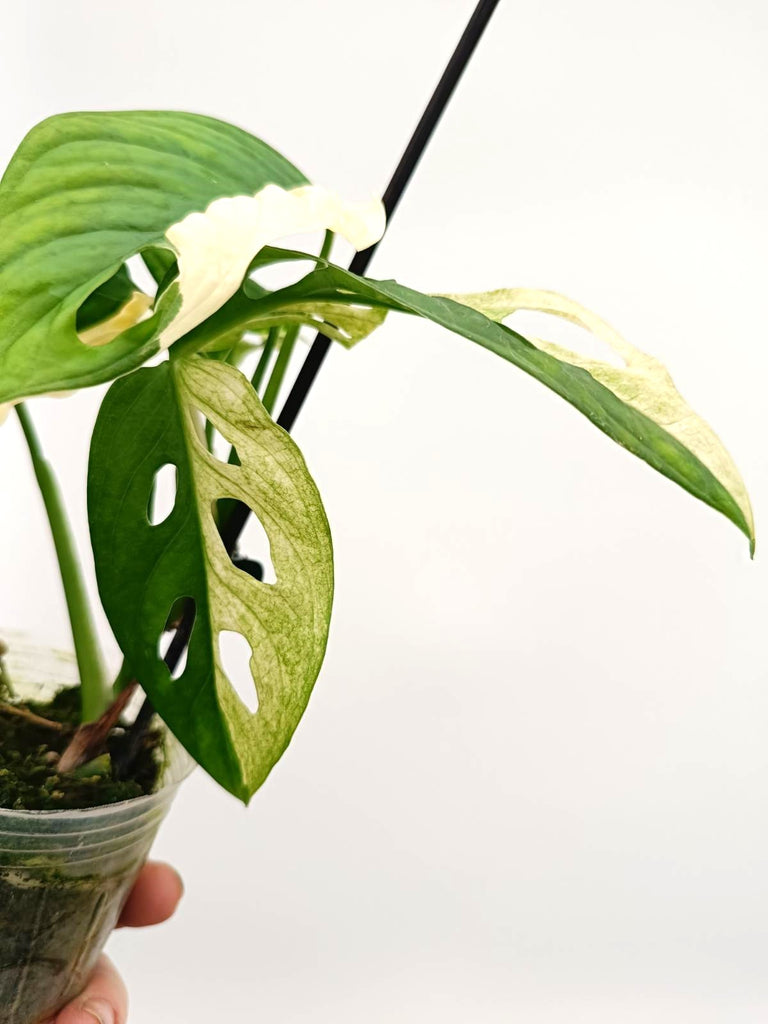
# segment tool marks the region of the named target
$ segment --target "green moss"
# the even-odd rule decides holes
[[[95,807],[125,800],[151,793],[156,786],[161,765],[159,753],[162,737],[158,730],[150,731],[146,736],[142,750],[129,779],[117,781],[113,776],[111,758],[109,752],[79,769],[65,774],[56,773],[56,761],[68,744],[79,721],[79,694],[77,689],[64,689],[49,703],[27,702],[19,706],[39,716],[62,724],[64,729],[56,731],[15,715],[0,712],[0,807],[21,810],[56,810]],[[110,750],[114,751],[121,742],[122,730],[116,729],[109,742]]]

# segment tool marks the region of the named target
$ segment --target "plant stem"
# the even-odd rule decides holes
[[[319,255],[319,260],[328,260],[333,246],[334,236],[335,238],[334,231],[326,230],[322,246]]]
[[[299,333],[299,326],[289,327],[285,332],[276,361],[267,384],[262,400],[265,409],[271,414],[273,409]]]
[[[26,441],[52,533],[67,605],[80,676],[83,721],[89,721],[99,717],[109,702],[109,689],[83,576],[72,532],[55,475],[51,466],[45,457],[29,413],[22,403],[16,409]]]
[[[280,328],[276,327],[272,327],[269,331],[260,357],[251,380],[253,388],[258,392],[280,333]]]
[[[281,386],[300,330],[299,325],[286,330],[279,352],[262,400],[264,406],[271,415]],[[320,260],[327,260],[333,244],[334,234],[331,230],[326,230],[319,256]],[[254,376],[254,386],[257,390],[261,379],[256,384],[256,377],[261,366],[261,360]]]

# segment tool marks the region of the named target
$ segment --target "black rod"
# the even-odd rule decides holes
[[[479,0],[465,29],[420,119],[386,189],[382,200],[389,223],[436,128],[500,0]],[[331,343],[327,335],[317,334],[288,396],[276,423],[290,432],[324,361]],[[125,774],[139,750],[143,731],[148,725],[153,713],[151,702],[146,698],[132,729],[128,743],[116,760],[119,774]],[[233,553],[250,513],[246,505],[238,503],[232,511],[222,532],[222,538],[229,553]],[[182,621],[167,651],[164,659],[171,672],[175,669],[191,632],[189,625]],[[379,244],[377,243],[367,249],[356,253],[349,266],[351,273],[364,274]]]
[[[382,200],[388,223],[396,209],[445,110],[500,0],[480,0],[473,13],[422,115],[386,189]],[[291,430],[332,342],[326,335],[318,334],[290,392],[277,422],[287,431]],[[365,273],[378,246],[378,242],[367,249],[356,253],[349,266],[351,272],[360,275]]]
[[[383,201],[388,223],[397,207],[462,75],[468,64],[500,0],[480,0],[476,7],[423,113],[384,193]],[[324,334],[317,334],[291,389],[277,421],[282,428],[290,432],[325,359],[332,341]],[[233,552],[250,514],[249,507],[240,503],[232,511],[222,535],[228,551]],[[360,275],[364,274],[378,246],[378,242],[372,246],[355,254],[349,266],[351,272]]]

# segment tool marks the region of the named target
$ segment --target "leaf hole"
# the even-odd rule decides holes
[[[136,254],[127,260],[125,266],[131,279],[139,289],[150,295],[155,296],[157,289],[156,281],[150,272],[140,254]]]
[[[259,709],[259,700],[255,682],[252,675],[250,664],[252,653],[251,645],[243,635],[235,631],[224,630],[219,633],[219,651],[221,666],[231,685],[246,708],[254,715]]]
[[[250,274],[250,279],[269,291],[279,290],[296,283],[308,274],[316,269],[316,263],[312,260],[292,260],[258,265]],[[324,232],[306,232],[283,237],[273,244],[282,249],[293,250],[306,253],[319,252],[323,244]]]
[[[176,630],[180,625],[184,618],[185,614],[189,614],[194,620],[194,601],[190,598],[182,597],[174,601],[164,628],[166,632]]]
[[[236,465],[240,465],[240,459],[236,448],[219,430],[216,426],[201,413],[202,419],[202,428],[206,449],[219,461]]]
[[[138,283],[131,271],[131,260],[118,268],[112,277],[101,283],[83,300],[76,313],[75,328],[81,342],[89,347],[100,347],[108,344],[119,335],[152,315],[152,299],[155,290],[153,281],[149,287]]]
[[[238,569],[260,582],[263,582],[264,572],[264,567],[260,562],[238,554],[232,556],[233,565]]]
[[[172,681],[178,680],[183,674],[187,665],[189,645],[188,644],[183,647],[176,663],[170,673]]]
[[[272,560],[270,540],[266,530],[258,517],[252,510],[238,544],[238,552],[249,561],[258,562],[261,568],[261,582],[268,584],[273,584],[277,582],[275,568]],[[242,503],[230,498],[224,498],[213,501],[213,515],[221,532],[235,507]],[[248,572],[249,575],[255,576],[254,572]]]
[[[166,629],[171,625],[177,626],[169,641],[163,633],[159,638],[157,645],[157,655],[159,660],[167,664],[169,659],[174,663],[170,669],[170,676],[172,680],[178,680],[183,674],[186,668],[188,659],[189,642],[196,620],[196,601],[190,597],[180,597],[174,601],[169,612]]]
[[[165,521],[172,513],[176,504],[177,492],[177,467],[171,463],[167,463],[158,469],[155,475],[148,503],[147,515],[150,524],[156,526]]]

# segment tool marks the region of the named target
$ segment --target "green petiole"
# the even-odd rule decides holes
[[[83,723],[99,717],[109,704],[110,692],[83,576],[72,532],[56,477],[43,452],[29,412],[23,403],[15,407],[30,454],[36,479],[40,490],[53,538],[67,605],[80,676]]]
[[[299,334],[299,326],[294,326],[286,329],[275,364],[265,389],[262,401],[264,406],[271,415],[273,411],[275,403]]]
[[[262,399],[263,405],[271,415],[297,339],[300,328],[296,326],[286,330],[277,358]],[[328,260],[333,244],[334,236],[333,231],[326,231],[319,256],[320,261]],[[261,360],[252,384],[258,390],[261,378],[256,383],[256,377],[261,367]],[[272,330],[268,336],[272,339]]]

